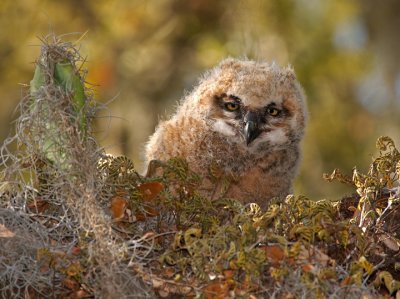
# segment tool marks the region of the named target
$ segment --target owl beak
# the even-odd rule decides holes
[[[246,142],[247,146],[254,140],[258,137],[260,133],[259,126],[259,119],[258,115],[254,112],[252,111],[248,111],[250,112],[247,112],[244,118],[244,125],[243,132]]]

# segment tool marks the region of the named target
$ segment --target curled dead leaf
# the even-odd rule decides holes
[[[396,252],[400,250],[400,245],[399,247],[400,241],[393,237],[388,234],[382,234],[379,236],[379,240],[389,249]]]
[[[223,299],[228,297],[228,293],[229,289],[228,284],[225,282],[217,282],[209,284],[205,287],[204,292],[205,298],[210,299]]]
[[[41,213],[45,211],[49,208],[49,203],[46,201],[40,198],[37,198],[32,201],[33,202],[28,203],[27,208],[31,211],[38,213]]]
[[[285,256],[283,249],[278,245],[270,245],[268,246],[264,246],[260,249],[263,249],[269,262],[274,266],[278,266],[281,263]]]
[[[164,188],[163,184],[159,182],[147,182],[142,184],[138,187],[138,188],[142,196],[142,198],[146,201],[153,201],[157,196]]]
[[[302,245],[301,244],[301,249],[299,254],[297,257],[297,262],[301,264],[305,263],[307,264],[311,261],[313,261],[313,263],[317,263],[321,265],[322,266],[326,266],[335,264],[335,261],[328,256],[315,246],[310,246],[310,248],[307,248]]]
[[[79,284],[75,279],[69,278],[67,278],[63,280],[62,284],[67,288],[71,290],[78,290],[79,288]]]
[[[302,266],[302,270],[305,272],[309,272],[314,273],[316,272],[316,270],[314,266],[310,264],[306,264]]]
[[[114,220],[120,220],[124,217],[125,211],[127,207],[127,202],[124,198],[119,196],[115,196],[111,201],[111,210]]]
[[[76,255],[80,253],[81,252],[81,248],[79,246],[75,246],[71,249],[71,253],[74,255]]]
[[[0,238],[11,238],[15,236],[15,233],[11,231],[2,224],[0,224]]]

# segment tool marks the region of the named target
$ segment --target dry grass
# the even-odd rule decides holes
[[[99,108],[92,100],[92,92],[84,83],[83,60],[74,46],[50,35],[42,41],[42,50],[28,95],[21,100],[15,134],[7,139],[1,150],[0,229],[0,294],[2,298],[144,298],[152,297],[245,298],[364,298],[397,296],[400,288],[398,265],[400,240],[398,179],[400,174],[400,154],[389,137],[378,139],[380,156],[374,160],[368,173],[363,175],[355,169],[351,178],[337,171],[325,178],[353,185],[356,193],[335,203],[326,200],[316,201],[302,197],[288,196],[285,201],[273,200],[264,212],[255,204],[243,205],[220,194],[214,201],[199,194],[200,178],[190,170],[184,160],[176,158],[166,162],[152,161],[152,177],[142,177],[135,170],[133,163],[127,157],[112,157],[105,154],[92,137],[91,121]],[[210,169],[210,179],[216,186],[228,185],[217,169]]]

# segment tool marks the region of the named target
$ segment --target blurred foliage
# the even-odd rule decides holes
[[[374,150],[373,143],[379,135],[390,135],[399,143],[398,127],[400,120],[396,117],[400,109],[400,41],[398,37],[400,2],[393,0],[379,2],[371,0],[356,1],[334,0],[283,0],[279,1],[241,0],[226,1],[196,0],[161,0],[157,1],[119,0],[78,1],[24,0],[17,1],[3,0],[0,4],[0,41],[2,45],[0,52],[0,93],[2,97],[0,113],[1,125],[0,138],[4,139],[8,133],[13,110],[20,98],[18,83],[28,84],[34,67],[33,63],[40,50],[38,37],[49,33],[66,34],[63,38],[75,41],[81,38],[81,53],[89,57],[86,65],[90,70],[86,80],[100,85],[96,87],[98,100],[105,102],[113,100],[109,108],[97,116],[97,137],[108,153],[128,155],[139,166],[144,143],[153,131],[158,119],[172,112],[176,101],[195,84],[199,75],[226,56],[243,56],[293,65],[308,97],[310,119],[304,146],[303,164],[296,191],[312,198],[325,196],[334,198],[350,189],[322,181],[322,174],[335,168],[350,169],[356,165],[368,165]]]

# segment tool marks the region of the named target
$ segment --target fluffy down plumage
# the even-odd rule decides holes
[[[207,179],[211,165],[217,165],[224,175],[233,179],[226,196],[245,202],[256,202],[265,208],[272,197],[283,197],[292,192],[292,184],[297,172],[300,155],[300,142],[303,136],[306,123],[307,111],[302,89],[290,67],[282,68],[272,64],[247,60],[225,59],[216,67],[205,74],[193,91],[182,100],[175,113],[169,120],[161,121],[147,144],[145,153],[146,163],[155,160],[165,161],[173,157],[184,157],[192,169],[204,177],[202,191],[207,197],[214,193],[214,188]]]

